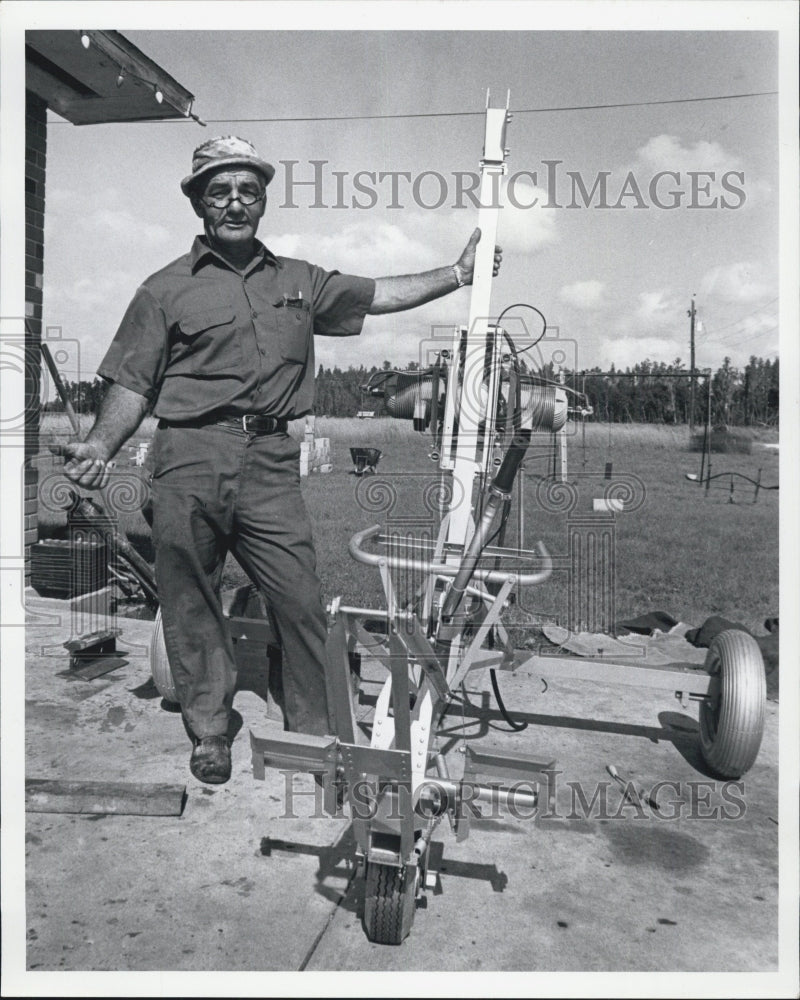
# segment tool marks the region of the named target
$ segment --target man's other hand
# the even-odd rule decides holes
[[[476,248],[481,236],[481,232],[480,228],[476,228],[470,238],[457,263],[462,275],[465,285],[472,285],[475,262]],[[495,248],[493,266],[493,276],[497,276],[499,272],[502,260],[502,248],[496,244]]]
[[[110,473],[110,465],[101,454],[98,446],[90,443],[75,440],[67,442],[63,445],[50,445],[50,451],[54,454],[65,456],[64,474],[71,480],[81,487],[88,489],[102,489],[108,481]]]

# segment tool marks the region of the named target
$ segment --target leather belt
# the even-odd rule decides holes
[[[202,427],[221,424],[236,426],[248,434],[261,435],[287,432],[289,422],[287,418],[278,418],[260,414],[245,414],[224,416],[215,418],[181,422],[164,420],[160,421],[164,426],[187,427]]]
[[[246,414],[240,417],[234,417],[224,418],[223,422],[237,423],[241,425],[245,433],[259,434],[285,433],[288,429],[288,420],[284,418],[277,418],[269,416],[256,414]]]

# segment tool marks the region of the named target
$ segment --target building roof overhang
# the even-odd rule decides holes
[[[76,125],[173,119],[191,117],[194,96],[119,32],[90,30],[28,30],[26,34],[26,87],[45,101],[51,110]]]

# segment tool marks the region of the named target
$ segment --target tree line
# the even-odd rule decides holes
[[[708,411],[708,377],[698,369],[694,381],[694,408],[692,412],[692,381],[690,372],[679,358],[670,364],[646,360],[623,370],[612,365],[607,373],[598,367],[585,371],[565,371],[559,374],[549,365],[534,373],[563,383],[568,387],[587,396],[595,420],[614,423],[629,422],[678,424],[704,424]],[[752,357],[744,368],[737,368],[727,356],[720,367],[711,374],[711,423],[734,425],[777,425],[779,418],[779,361]],[[351,416],[370,409],[380,416],[384,411],[382,400],[363,395],[361,388],[378,368],[324,368],[320,365],[317,373],[315,412],[320,415]],[[395,367],[388,361],[384,361],[383,371]],[[402,370],[413,370],[419,367],[412,362]],[[527,372],[524,359],[520,358],[520,366]]]
[[[708,410],[708,378],[698,370],[695,380],[694,409],[692,413],[692,393],[690,372],[679,358],[671,364],[646,360],[623,370],[612,366],[607,373],[596,367],[590,370],[555,372],[550,364],[535,373],[563,383],[568,387],[587,396],[596,421],[606,422],[666,423],[671,424],[704,423]],[[779,361],[752,357],[743,369],[735,367],[728,357],[711,376],[711,423],[734,425],[777,425],[779,418]],[[365,395],[362,389],[372,374],[395,367],[387,359],[381,367],[317,368],[314,412],[319,415],[351,417],[367,410],[381,417],[385,410],[382,399]],[[96,378],[91,381],[64,382],[67,394],[77,413],[95,413],[107,388],[104,380]],[[45,403],[44,410],[51,412],[63,412],[61,399]],[[402,370],[415,370],[419,367],[413,361]],[[521,367],[527,372],[524,359],[520,359]]]
[[[711,384],[710,417],[711,425],[777,425],[779,421],[779,360],[751,357],[744,369],[736,368],[727,356],[721,366],[708,377],[698,369],[695,378],[693,403],[690,372],[679,358],[671,364],[646,360],[622,371],[612,367],[606,374],[597,368],[584,372],[566,374],[567,385],[586,394],[594,411],[594,419],[604,422],[629,422],[683,424],[704,424],[709,410],[709,380]]]

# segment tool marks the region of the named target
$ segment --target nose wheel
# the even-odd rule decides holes
[[[399,945],[410,932],[415,912],[417,891],[420,868],[416,865],[397,866],[381,862],[367,862],[366,873],[364,922],[368,940],[381,944]]]

